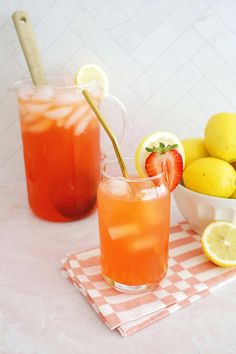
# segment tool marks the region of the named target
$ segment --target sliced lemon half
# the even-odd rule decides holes
[[[212,223],[208,225],[204,231],[201,239],[203,250],[208,259],[214,263],[220,266],[225,267],[229,267],[236,266],[236,225],[229,222],[223,221],[218,221]]]
[[[171,144],[169,145],[178,144],[177,151],[181,154],[183,162],[183,166],[184,166],[185,156],[183,147],[180,140],[173,134],[169,132],[163,131],[158,131],[156,132],[151,134],[143,138],[140,142],[136,150],[135,157],[135,163],[137,171],[140,177],[146,177],[147,175],[145,168],[145,163],[147,158],[150,153],[151,152],[146,151],[146,148],[155,146],[158,147],[160,142],[164,143],[166,145]]]
[[[78,84],[86,84],[92,81],[98,81],[100,85],[106,93],[109,89],[109,81],[107,76],[105,72],[98,66],[94,64],[86,64],[79,68],[79,69],[75,76],[75,83]]]

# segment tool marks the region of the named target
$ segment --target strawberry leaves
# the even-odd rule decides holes
[[[178,144],[169,145],[171,144],[166,145],[162,142],[159,142],[159,145],[160,146],[156,147],[153,145],[152,149],[151,147],[147,147],[145,148],[147,152],[152,152],[150,153],[154,152],[154,153],[156,152],[162,155],[163,154],[164,154],[168,151],[175,149],[178,147]]]

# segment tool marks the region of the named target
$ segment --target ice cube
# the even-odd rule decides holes
[[[40,117],[36,114],[31,113],[27,113],[27,114],[22,116],[22,121],[23,119],[24,124],[30,124],[36,122],[39,118]]]
[[[40,119],[33,124],[29,125],[26,130],[29,132],[34,133],[41,133],[47,130],[52,126],[53,122],[53,121],[46,119]]]
[[[108,190],[111,194],[115,196],[120,197],[130,196],[132,190],[128,183],[124,180],[120,179],[110,179],[108,182]]]
[[[108,233],[109,231],[110,236],[113,240],[120,239],[132,236],[137,236],[140,232],[139,226],[138,225],[134,223],[129,223],[131,224],[125,224],[113,226],[108,228]]]
[[[158,196],[162,196],[167,194],[168,190],[168,188],[163,184],[159,185],[161,186],[156,187],[156,188],[158,195]]]
[[[145,236],[137,238],[134,240],[128,243],[128,245],[129,249],[133,252],[137,252],[151,250],[155,251],[158,242],[157,241],[157,236],[155,235],[145,235]]]
[[[54,102],[59,105],[66,105],[75,104],[79,102],[80,100],[80,99],[77,93],[76,94],[74,93],[68,93],[66,94],[56,98]]]
[[[85,105],[81,105],[80,107],[69,116],[65,124],[65,128],[69,128],[73,125],[85,115],[88,111],[88,107]]]
[[[151,181],[148,182],[153,183],[149,186],[144,186],[148,188],[145,188],[141,189],[138,194],[138,197],[142,200],[150,200],[155,199],[161,196],[162,195],[167,193],[167,190],[164,184],[163,184],[159,186],[154,186],[153,182]]]
[[[81,134],[85,131],[89,124],[92,118],[92,117],[90,114],[85,117],[81,119],[80,119],[75,128],[75,135],[77,135],[77,136]]]
[[[33,100],[42,101],[46,101],[51,99],[55,94],[54,89],[49,87],[41,88],[41,87],[37,90],[36,88],[36,92],[33,94],[32,99]]]
[[[63,118],[56,120],[56,126],[60,128],[61,127],[65,128],[64,127],[66,118]]]
[[[73,109],[73,107],[69,106],[65,106],[58,108],[49,110],[44,113],[44,116],[50,119],[60,119],[65,117],[71,113]]]
[[[43,112],[47,109],[48,109],[50,105],[48,104],[39,104],[29,103],[25,105],[27,110],[32,113],[39,113]]]
[[[147,200],[149,200],[157,198],[157,191],[155,187],[151,187],[153,188],[143,189],[141,190],[139,196],[140,199],[144,201]]]
[[[139,196],[140,199],[138,211],[138,216],[137,214],[138,219],[142,219],[143,224],[150,228],[151,227],[159,228],[161,224],[165,225],[168,221],[169,207],[168,201],[168,197],[162,196],[159,195],[158,190],[144,190],[142,195]]]

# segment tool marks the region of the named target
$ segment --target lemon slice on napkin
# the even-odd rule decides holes
[[[209,259],[214,263],[218,265],[223,267],[227,267],[236,266],[236,225],[229,222],[223,221],[217,221],[208,225],[204,231],[201,239],[203,250],[208,259]]]

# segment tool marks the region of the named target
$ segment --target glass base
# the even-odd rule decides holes
[[[155,283],[140,285],[127,285],[119,283],[114,281],[108,277],[104,275],[102,275],[106,282],[110,285],[116,290],[122,293],[133,294],[141,293],[144,292],[152,290],[155,286],[157,286],[159,282]]]

